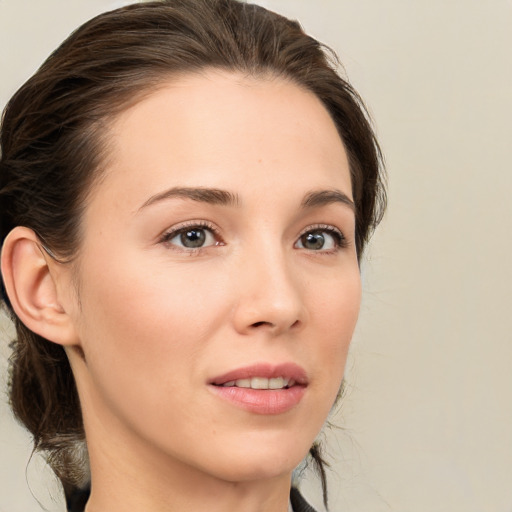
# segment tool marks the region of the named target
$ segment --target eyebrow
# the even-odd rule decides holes
[[[168,199],[177,198],[183,198],[214,205],[231,206],[237,207],[241,205],[241,200],[237,194],[223,189],[198,187],[174,187],[152,196],[141,205],[139,211],[151,205]],[[301,202],[301,208],[306,209],[319,207],[334,203],[340,203],[345,205],[355,212],[355,204],[346,194],[337,189],[329,189],[327,190],[320,190],[307,193]]]
[[[354,202],[343,192],[337,189],[331,189],[327,190],[312,191],[305,196],[301,204],[301,208],[310,208],[319,207],[334,203],[341,203],[349,207],[352,211],[356,210]]]
[[[240,200],[238,195],[222,189],[197,187],[174,187],[152,196],[139,208],[139,211],[149,206],[161,201],[173,198],[183,198],[214,205],[233,206],[240,206]]]

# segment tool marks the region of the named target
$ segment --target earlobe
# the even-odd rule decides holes
[[[30,229],[18,226],[9,233],[3,244],[1,258],[1,270],[8,297],[17,316],[33,332],[49,340],[62,345],[74,345],[77,341],[72,320],[60,302],[56,280],[59,273],[57,265],[61,265],[53,260],[46,254],[34,232]]]

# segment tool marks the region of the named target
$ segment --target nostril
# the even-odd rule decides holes
[[[299,327],[301,323],[299,320],[296,320],[292,325],[291,327],[292,329],[295,328]]]
[[[259,322],[255,322],[250,326],[253,328],[259,328],[265,326],[271,329],[272,329],[278,326],[277,325],[271,322],[265,321],[257,321]],[[299,327],[301,324],[300,320],[296,320],[290,327],[292,329]]]
[[[264,321],[260,321],[252,324],[252,327],[259,327],[265,325],[272,327],[273,325],[272,323]]]

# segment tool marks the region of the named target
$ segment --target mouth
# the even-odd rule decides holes
[[[308,383],[307,375],[304,369],[293,363],[280,364],[282,365],[259,364],[234,370],[213,379],[209,382],[209,388],[216,395],[237,407],[253,413],[274,415],[286,412],[298,405],[305,393]]]

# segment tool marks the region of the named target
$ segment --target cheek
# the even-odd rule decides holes
[[[209,338],[218,328],[221,305],[225,301],[222,296],[223,288],[192,273],[171,271],[160,272],[154,266],[145,272],[146,264],[124,264],[120,261],[115,268],[102,271],[101,267],[95,268],[84,274],[81,296],[83,307],[81,326],[81,341],[88,365],[88,370],[98,386],[107,394],[117,395],[119,390],[130,390],[134,399],[151,402],[157,408],[161,399],[178,382],[189,383],[197,379],[199,355],[207,344]]]
[[[341,383],[343,376],[345,364],[349,347],[358,318],[361,299],[361,283],[358,268],[347,272],[338,279],[331,280],[327,289],[321,296],[317,296],[311,309],[312,313],[312,322],[317,330],[317,334],[313,338],[318,359],[323,368],[326,375],[325,386],[329,389],[328,393],[331,397],[335,396]]]
[[[85,275],[82,293],[82,300],[86,309],[84,317],[93,319],[102,328],[108,330],[113,338],[124,338],[123,345],[131,339],[144,333],[158,333],[153,340],[155,344],[168,345],[169,338],[173,338],[173,343],[183,341],[182,333],[189,335],[192,331],[201,337],[202,330],[210,320],[215,309],[213,305],[220,301],[223,289],[215,283],[216,272],[200,272],[175,267],[167,263],[150,264],[142,259],[128,258],[124,261],[120,260],[109,269],[94,268]]]
[[[320,325],[330,333],[330,338],[333,337],[340,340],[350,341],[358,317],[361,300],[361,281],[359,272],[357,267],[353,264],[352,268],[347,268],[331,277],[325,280],[323,287],[317,286],[311,300],[310,311],[312,312],[314,323]]]

